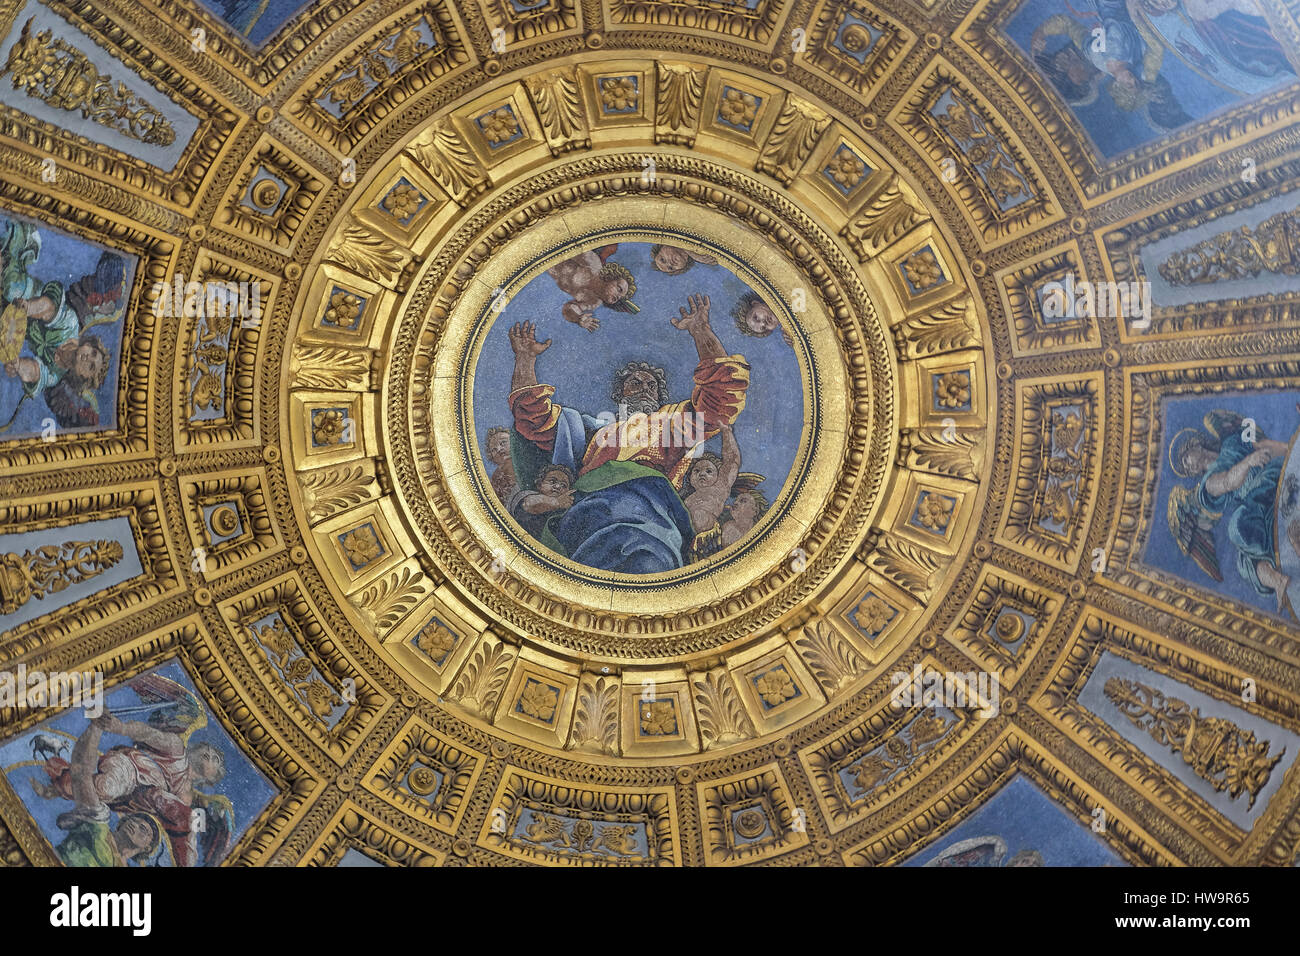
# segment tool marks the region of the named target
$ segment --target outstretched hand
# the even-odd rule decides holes
[[[513,325],[509,331],[509,338],[511,347],[516,357],[536,357],[550,347],[552,340],[548,339],[540,343],[536,340],[534,323],[528,322],[523,322]]]
[[[671,319],[672,324],[677,328],[694,334],[710,330],[709,316],[710,300],[707,295],[691,295],[688,300],[690,311],[685,308],[678,309],[681,317]]]
[[[91,722],[103,732],[122,736],[126,736],[124,723],[117,717],[106,710],[99,717],[93,718]]]

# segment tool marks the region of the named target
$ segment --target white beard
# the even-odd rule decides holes
[[[648,415],[658,411],[660,407],[656,399],[649,397],[645,397],[640,399],[624,399],[623,403],[626,409],[627,415],[645,414]]]

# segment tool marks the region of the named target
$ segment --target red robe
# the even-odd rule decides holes
[[[192,807],[190,802],[177,794],[192,793],[193,772],[184,748],[173,754],[165,754],[143,745],[114,747],[101,755],[93,781],[100,800],[118,814],[144,812],[153,814],[161,820],[170,841],[177,866],[193,866],[196,862],[196,851],[191,838]],[[63,758],[55,757],[46,761],[46,771],[59,795],[74,801],[70,764]]]

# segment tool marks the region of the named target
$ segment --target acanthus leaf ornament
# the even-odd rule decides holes
[[[978,434],[967,430],[925,429],[905,429],[901,432],[900,445],[900,459],[906,466],[931,473],[972,480],[977,478],[982,461],[982,442]]]
[[[565,152],[590,146],[590,138],[580,85],[571,71],[557,71],[538,77],[530,78],[526,85],[552,154],[558,156]]]
[[[301,475],[299,480],[302,487],[309,521],[319,521],[359,503],[367,498],[374,479],[362,465],[356,464],[318,470]]]
[[[753,722],[745,712],[731,679],[722,668],[703,675],[693,683],[697,716],[705,750],[715,746],[730,744],[756,735]]]
[[[656,66],[656,141],[661,142],[689,146],[695,141],[704,89],[706,71],[683,64],[673,64],[658,62]]]
[[[610,755],[618,755],[619,711],[619,685],[617,681],[606,677],[586,678],[581,685],[577,699],[576,712],[569,745],[571,749]]]
[[[942,564],[939,556],[933,551],[891,534],[881,534],[873,549],[868,549],[865,557],[869,565],[920,600],[926,601],[931,595]]]
[[[295,384],[302,387],[344,390],[365,390],[369,384],[372,353],[368,350],[357,350],[334,347],[311,346],[296,348],[292,363]]]
[[[464,206],[490,186],[485,172],[470,148],[448,120],[444,119],[435,124],[425,133],[411,143],[409,150],[453,201]]]
[[[773,176],[787,186],[792,182],[824,132],[830,124],[830,117],[812,105],[791,95],[785,103],[755,165],[755,169]]]
[[[968,303],[964,298],[946,303],[924,313],[906,318],[893,329],[901,352],[909,357],[933,354],[967,348],[978,344],[978,333],[970,322]]]
[[[857,652],[824,620],[818,620],[803,628],[803,636],[795,641],[795,646],[799,648],[817,680],[832,694],[841,690],[866,670],[865,664]]]
[[[409,254],[394,243],[374,233],[353,219],[347,223],[334,238],[327,253],[328,259],[379,283],[391,286],[395,285],[401,276]]]
[[[926,217],[907,201],[899,184],[897,176],[892,176],[887,185],[868,201],[866,205],[840,232],[861,262],[867,261],[922,222]]]

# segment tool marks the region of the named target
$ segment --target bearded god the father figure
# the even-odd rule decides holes
[[[628,415],[617,420],[599,419],[552,402],[555,387],[537,382],[536,361],[552,341],[538,342],[531,322],[512,326],[509,339],[516,359],[508,399],[514,420],[513,450],[522,481],[546,464],[563,465],[577,475],[572,504],[546,521],[541,537],[542,543],[580,564],[618,573],[645,574],[669,571],[685,565],[694,531],[679,493],[694,449],[718,433],[720,426],[733,424],[744,407],[751,369],[742,355],[728,355],[709,323],[709,297],[693,295],[671,324],[692,336],[699,358],[690,399],[684,402],[669,402],[662,370],[633,362],[616,373],[613,400],[627,406]],[[692,419],[703,423],[703,429],[682,429],[681,422]]]

